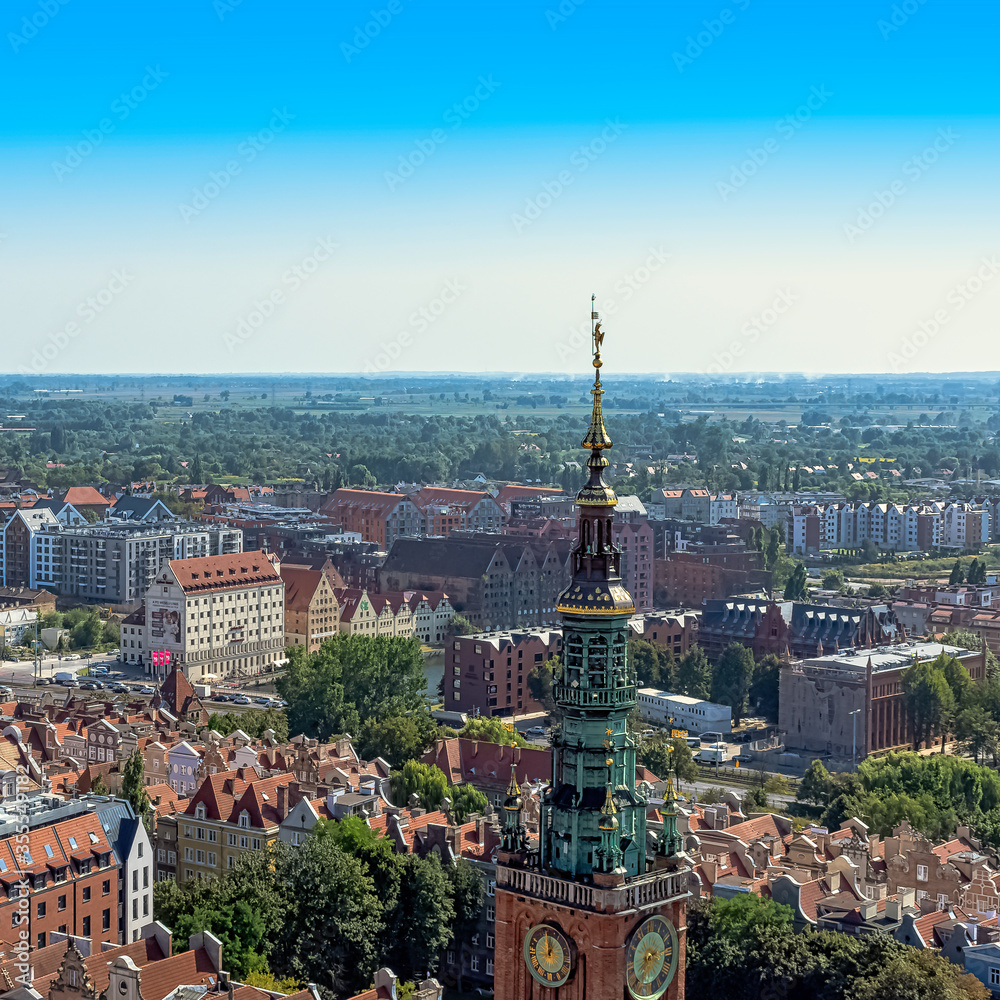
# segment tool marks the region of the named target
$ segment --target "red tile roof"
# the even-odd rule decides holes
[[[195,593],[281,583],[281,579],[268,555],[257,551],[169,561],[169,566],[185,593]]]

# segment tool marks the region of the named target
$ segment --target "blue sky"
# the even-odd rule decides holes
[[[188,0],[144,5],[86,0],[12,0],[0,16],[0,90],[5,96],[0,152],[0,313],[7,371],[180,371],[587,370],[582,337],[592,291],[603,305],[619,368],[634,371],[895,371],[994,368],[1000,281],[997,190],[1000,10],[993,4],[911,0],[817,5],[745,0],[675,5],[597,0],[464,4],[411,0],[324,3]]]

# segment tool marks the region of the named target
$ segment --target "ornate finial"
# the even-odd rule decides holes
[[[604,425],[601,400],[604,391],[601,384],[600,371],[603,364],[600,353],[605,333],[602,329],[598,313],[593,307],[595,296],[592,296],[592,326],[593,364],[595,368],[595,378],[594,387],[591,391],[594,400],[590,425],[581,445],[598,453],[602,450],[612,448],[612,442]]]
[[[521,789],[516,779],[516,767],[512,763],[510,781],[508,786],[507,793],[508,799],[518,798],[521,794]]]

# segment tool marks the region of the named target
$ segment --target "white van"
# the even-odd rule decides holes
[[[725,762],[727,749],[725,744],[716,744],[712,746],[703,748],[693,757],[697,762],[705,764],[720,764]]]
[[[76,677],[74,673],[63,671],[61,671],[54,674],[54,682],[57,684],[67,685],[76,684]]]

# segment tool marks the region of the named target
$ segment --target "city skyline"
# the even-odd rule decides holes
[[[188,0],[165,13],[34,0],[7,11],[0,79],[18,96],[2,141],[6,203],[0,210],[8,373],[177,372],[584,372],[591,292],[619,349],[618,371],[660,373],[969,371],[996,323],[996,194],[988,171],[997,154],[997,74],[989,43],[999,15],[985,4],[857,3],[823,13],[743,0],[695,4],[681,10],[574,0],[456,12],[441,4],[350,3],[335,11],[237,0]]]

